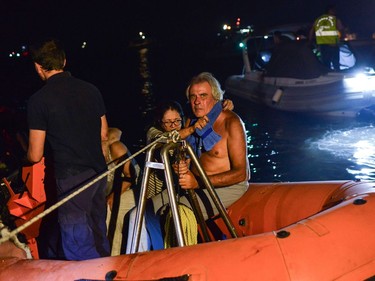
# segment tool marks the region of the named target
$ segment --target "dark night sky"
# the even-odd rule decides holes
[[[164,40],[168,39],[185,40],[193,44],[200,44],[211,35],[215,34],[223,23],[230,22],[234,23],[236,18],[240,16],[242,24],[251,24],[258,28],[280,24],[300,22],[312,22],[325,8],[328,0],[262,0],[258,1],[250,0],[204,0],[174,1],[152,0],[145,1],[111,0],[104,1],[90,0],[67,0],[63,1],[43,0],[13,0],[1,3],[0,16],[1,48],[9,48],[16,44],[32,41],[39,37],[52,36],[73,40],[95,40],[98,44],[107,42],[114,39],[125,42],[134,37],[138,31],[142,30],[151,36]],[[375,0],[335,0],[331,2],[337,4],[338,15],[346,26],[352,31],[363,37],[369,37],[375,30]]]
[[[134,55],[124,52],[124,48],[132,38],[136,38],[138,31],[143,31],[153,39],[161,44],[161,48],[155,48],[157,60],[152,66],[160,71],[153,71],[153,90],[160,96],[183,92],[186,84],[191,75],[203,69],[210,71],[216,67],[226,70],[220,72],[222,80],[234,70],[238,68],[234,61],[233,67],[216,62],[209,66],[203,65],[199,56],[194,56],[211,43],[224,23],[235,23],[237,17],[241,17],[241,23],[245,25],[253,25],[256,30],[277,25],[292,23],[312,23],[324,10],[329,0],[198,0],[100,0],[0,0],[0,70],[2,74],[0,78],[0,104],[4,95],[11,101],[22,101],[43,85],[30,65],[3,59],[11,50],[19,50],[21,44],[29,44],[42,37],[51,36],[59,38],[78,49],[75,57],[69,53],[68,67],[82,79],[94,82],[101,90],[106,99],[108,108],[118,108],[118,96],[125,100],[131,95],[132,101],[141,87],[137,84],[139,63]],[[336,0],[338,14],[345,26],[362,37],[370,38],[375,29],[375,0]],[[177,56],[169,55],[173,52],[180,54],[187,50],[192,51],[194,61],[186,61]],[[119,108],[119,126],[126,123],[128,117]],[[82,41],[87,41],[89,48],[83,53],[78,50]],[[173,83],[164,79],[169,79],[171,74],[167,70],[173,70]]]

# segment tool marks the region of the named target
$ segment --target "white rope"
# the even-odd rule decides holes
[[[142,153],[150,147],[154,145],[155,143],[159,142],[163,139],[171,138],[174,143],[180,139],[179,134],[176,130],[167,134],[163,134],[142,149],[137,152],[102,174],[90,182],[73,192],[69,195],[41,213],[17,228],[12,231],[8,233],[4,233],[4,236],[0,238],[0,244],[7,241],[37,221],[53,211],[65,203],[85,190],[92,185],[106,176],[110,173]]]
[[[30,250],[29,246],[19,240],[17,236],[14,236],[9,238],[14,244],[17,247],[23,250],[26,254],[26,258],[28,259],[32,259],[31,248]],[[5,226],[0,220],[0,235],[3,236],[8,236],[10,232],[10,231],[7,226]]]

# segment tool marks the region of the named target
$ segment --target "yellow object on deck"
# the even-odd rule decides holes
[[[183,204],[178,204],[179,213],[181,218],[182,229],[186,245],[194,245],[198,243],[197,239],[198,235],[198,225],[194,213],[190,208]],[[177,245],[175,230],[172,218],[172,212],[173,211],[169,210],[166,218],[165,227],[165,232],[164,247],[165,249],[170,248]]]

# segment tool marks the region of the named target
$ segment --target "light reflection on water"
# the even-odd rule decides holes
[[[255,134],[252,132],[259,130],[258,125],[260,124],[256,123],[251,124],[247,123],[247,132],[248,140],[247,138],[248,155],[251,171],[253,181],[254,179],[254,175],[261,175],[262,171],[267,167],[266,169],[268,172],[267,180],[276,181],[281,180],[281,176],[278,172],[278,164],[275,158],[279,153],[275,149],[270,134],[266,132],[259,134]]]
[[[321,138],[311,142],[311,149],[317,149],[328,152],[338,158],[345,159],[354,163],[355,165],[346,168],[347,172],[353,175],[356,179],[367,180],[375,180],[375,129],[371,124],[370,126],[360,127],[345,130],[337,130],[328,132],[321,137]]]
[[[251,167],[251,181],[256,182],[291,181],[342,180],[375,180],[375,129],[370,121],[361,121],[356,119],[336,118],[317,118],[300,115],[286,114],[250,105],[242,100],[234,99],[235,109],[244,120],[248,133],[248,154]]]

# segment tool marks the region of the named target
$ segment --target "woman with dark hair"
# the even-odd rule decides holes
[[[147,141],[148,143],[164,132],[170,132],[174,130],[178,131],[182,139],[184,139],[188,136],[193,133],[196,128],[202,129],[209,121],[206,116],[201,118],[192,126],[184,127],[185,123],[185,117],[181,105],[177,101],[169,100],[170,101],[165,101],[157,105],[155,111],[153,123],[147,132]],[[230,110],[233,106],[232,104],[229,107]]]

